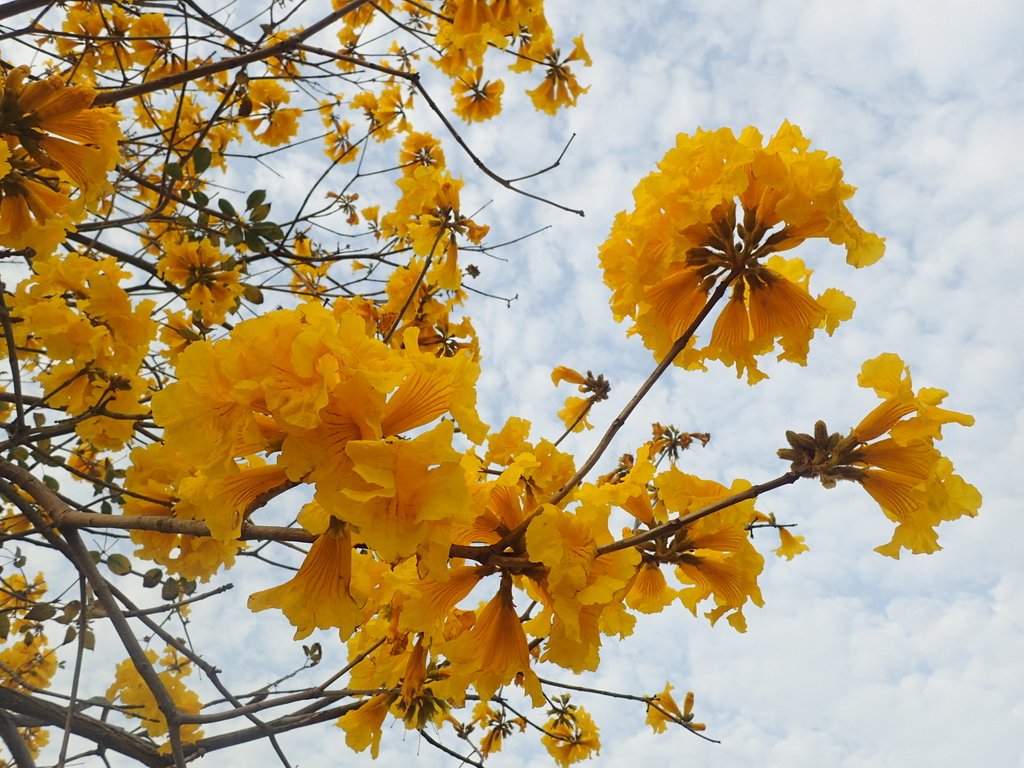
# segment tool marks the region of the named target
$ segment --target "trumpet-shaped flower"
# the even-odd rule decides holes
[[[247,602],[250,610],[257,612],[271,608],[279,608],[296,628],[295,639],[307,637],[314,629],[337,628],[341,637],[346,640],[364,619],[362,609],[366,598],[352,590],[352,539],[349,527],[342,523],[336,522],[314,542],[295,576],[284,584],[252,594]]]

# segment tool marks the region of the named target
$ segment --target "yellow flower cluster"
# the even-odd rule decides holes
[[[273,79],[260,79],[249,82],[245,97],[248,101],[248,111],[250,116],[244,119],[243,123],[255,141],[271,146],[277,146],[287,143],[298,132],[298,121],[302,114],[302,109],[285,107],[292,97],[281,83]]]
[[[536,108],[551,114],[564,107],[574,105],[586,88],[580,85],[572,68],[574,61],[590,67],[591,60],[578,36],[569,55],[563,56],[555,46],[554,35],[545,16],[542,0],[443,0],[434,12],[429,9],[435,3],[403,4],[402,10],[410,14],[410,25],[433,37],[436,48],[441,53],[431,62],[452,80],[453,112],[469,122],[488,120],[501,112],[505,83],[500,79],[487,79],[484,74],[485,57],[489,50],[500,51],[511,59],[508,69],[518,73],[527,72],[539,66],[544,69],[544,78],[538,86],[528,92]],[[410,90],[399,79],[387,78],[379,92],[365,91],[352,100],[351,106],[364,112],[368,120],[370,134],[380,141],[410,128],[404,111],[412,105]],[[352,72],[361,58],[361,40],[371,26],[375,6],[363,6],[348,14],[337,34],[343,56],[337,63],[343,71]],[[418,56],[395,45],[391,52],[397,59],[395,69],[409,72]],[[399,10],[397,2],[375,3],[381,13],[394,14]]]
[[[812,149],[798,128],[786,122],[766,144],[757,129],[747,128],[737,137],[729,129],[678,136],[676,145],[634,190],[635,210],[619,214],[600,254],[606,283],[613,291],[611,306],[616,319],[632,318],[631,329],[661,358],[706,315],[715,288],[731,287],[731,297],[716,319],[709,344],[699,350],[693,340],[676,362],[686,367],[702,367],[706,359],[718,359],[754,383],[766,375],[757,368],[757,358],[781,348],[779,358],[804,364],[810,339],[819,327],[830,333],[853,313],[853,301],[833,288],[813,297],[808,290],[809,271],[801,260],[777,256],[811,238],[825,238],[846,248],[848,262],[858,268],[876,262],[883,253],[883,240],[861,228],[845,205],[855,189],[843,181],[839,160]]]
[[[290,579],[248,597],[251,611],[279,611],[300,640],[319,630],[336,630],[353,663],[347,687],[365,697],[338,720],[350,748],[378,753],[383,723],[390,716],[413,730],[455,722],[452,712],[475,702],[471,723],[484,731],[479,753],[494,753],[528,721],[505,710],[501,690],[517,685],[536,708],[549,707],[541,741],[563,767],[599,753],[600,737],[590,714],[542,684],[537,665],[548,662],[574,672],[597,670],[604,638],[629,636],[638,617],[677,604],[744,632],[746,606],[763,604],[758,580],[765,563],[750,537],[760,527],[777,529],[779,557],[792,558],[808,546],[755,505],[750,482],[724,485],[678,469],[679,452],[710,435],[655,425],[653,438],[604,476],[582,485],[572,456],[547,439],[531,440],[529,422],[514,417],[491,433],[475,410],[479,357],[474,327],[454,314],[468,295],[464,281],[479,274],[466,255],[481,250],[489,228],[477,222],[436,136],[413,129],[413,106],[424,107],[415,65],[421,55],[397,43],[372,60],[368,45],[383,14],[404,14],[451,84],[455,115],[477,123],[500,113],[506,83],[488,75],[488,56],[508,56],[513,72],[543,71],[529,95],[536,110],[553,114],[587,91],[576,75],[592,63],[581,38],[559,49],[538,0],[378,1],[353,9],[341,19],[335,63],[346,73],[372,63],[356,94],[301,87],[308,63],[297,47],[232,75],[225,70],[183,86],[173,99],[158,88],[133,103],[140,134],[114,199],[106,178],[119,160],[119,121],[113,111],[92,108],[97,78],[122,67],[138,83],[195,67],[174,51],[180,41],[161,14],[133,14],[129,7],[71,3],[57,48],[86,86],[32,77],[26,66],[0,71],[0,247],[35,250],[31,274],[9,299],[15,352],[51,407],[75,417],[78,443],[65,446],[66,467],[96,481],[117,477],[102,452],[131,448],[122,507],[124,515],[200,522],[210,535],[131,530],[136,555],[186,579],[207,579],[234,563],[269,500],[300,485],[312,493],[287,537],[311,542]],[[845,247],[849,264],[865,267],[882,257],[884,241],[856,223],[839,161],[815,149],[796,127],[786,123],[768,140],[753,128],[684,134],[634,193],[634,210],[620,214],[600,254],[614,314],[657,355],[693,369],[716,359],[755,384],[765,355],[803,364],[816,331],[832,332],[853,314],[854,301],[833,288],[812,295],[808,265],[784,253],[815,237]],[[860,380],[884,399],[847,437],[794,435],[786,452],[797,475],[858,481],[897,526],[882,554],[935,551],[939,521],[976,513],[981,498],[934,446],[944,423],[970,424],[971,417],[938,408],[945,392],[913,389],[902,360],[885,355],[865,365]],[[211,167],[226,173],[231,144],[284,146],[296,139],[304,113],[318,109],[331,165],[368,161],[367,144],[393,140],[397,194],[391,210],[369,205],[349,186],[315,192],[329,201],[320,211],[306,199],[292,221],[274,225],[264,190],[253,191],[240,215],[225,195],[210,207]],[[124,287],[131,276],[114,258],[51,254],[89,210],[105,203],[122,231],[142,240],[139,290],[162,284],[180,297],[157,333],[153,300],[133,301]],[[0,604],[29,641],[0,650],[1,684],[47,686],[57,663],[43,636],[21,621],[24,605]],[[312,300],[229,325],[228,317],[261,289],[241,282],[260,253],[279,264],[293,291]],[[586,417],[610,389],[605,377],[558,366],[550,378],[578,387],[558,413],[568,432],[591,428]],[[168,727],[134,665],[123,662],[108,692],[157,737]],[[691,693],[678,705],[667,688],[641,700],[655,732],[673,723],[697,732]],[[181,682],[189,665],[168,649],[160,678],[183,713],[199,712],[200,699]],[[329,217],[359,231],[372,248],[358,252],[312,240]],[[175,373],[151,400],[146,359]],[[151,406],[154,423],[141,426],[149,444],[133,444],[134,428]],[[287,40],[295,30],[266,31],[261,46]],[[29,524],[7,513],[0,530],[17,533]],[[694,331],[707,318],[713,327],[699,343]],[[191,725],[181,735],[192,742],[202,733]],[[167,142],[147,155],[158,134]]]
[[[275,312],[239,324],[227,340],[193,343],[177,357],[179,380],[153,397],[154,416],[164,429],[165,445],[145,450],[164,452],[163,459],[176,461],[180,478],[175,493],[188,507],[177,510],[182,516],[204,519],[217,540],[236,539],[251,503],[277,488],[300,482],[315,485],[317,501],[389,562],[418,554],[428,571],[446,563],[452,521],[467,496],[459,456],[452,447],[453,423],[445,420],[411,439],[397,439],[400,434],[426,427],[443,416],[452,416],[469,439],[482,439],[486,429],[476,416],[474,387],[479,367],[467,351],[446,357],[419,350],[417,327],[403,333],[401,347],[391,347],[370,336],[365,318],[344,301],[332,311],[315,304]],[[267,465],[260,456],[274,454],[277,462]]]
[[[48,256],[86,213],[86,206],[95,202],[108,188],[106,175],[120,159],[118,119],[111,110],[91,108],[96,92],[87,86],[67,86],[60,77],[29,81],[29,67],[21,66],[0,73],[0,246],[16,249],[30,248],[39,256]],[[73,188],[78,188],[79,194],[73,197]]]
[[[567,695],[557,699],[549,712],[550,717],[543,727],[544,732],[541,741],[556,763],[564,768],[600,753],[600,741],[597,728],[590,714],[583,707],[570,704]]]
[[[891,540],[875,550],[896,559],[903,548],[915,553],[930,553],[940,549],[936,529],[941,522],[976,515],[982,501],[978,490],[954,472],[953,464],[933,444],[942,438],[942,425],[952,423],[970,427],[975,421],[970,415],[939,407],[948,393],[937,388],[923,388],[914,393],[908,366],[894,353],[886,353],[865,362],[857,381],[863,387],[873,389],[882,400],[845,438],[838,433],[829,434],[824,422],[818,421],[813,434],[786,433],[791,447],[778,451],[780,457],[791,461],[792,471],[801,476],[816,477],[828,488],[843,480],[858,481],[896,525]]]
[[[153,300],[132,301],[122,284],[131,275],[113,258],[94,259],[71,252],[62,259],[33,259],[33,275],[21,283],[10,301],[12,314],[21,321],[13,325],[16,345],[22,349],[33,349],[31,367],[51,406],[62,409],[74,417],[97,413],[79,422],[75,430],[82,439],[98,449],[117,450],[124,446],[133,433],[134,421],[102,414],[136,415],[145,411],[139,402],[148,394],[149,382],[138,373],[157,327],[149,316],[154,306]]]
[[[127,658],[117,666],[114,681],[107,690],[106,696],[110,701],[120,700],[128,716],[142,721],[141,725],[151,738],[168,734],[167,720],[157,705],[155,697],[131,660]],[[191,662],[183,658],[169,646],[158,662],[164,669],[157,675],[178,711],[183,714],[197,715],[202,707],[197,694],[186,686],[182,679],[191,673]],[[203,730],[196,724],[185,724],[180,727],[180,738],[183,743],[191,743],[203,737]],[[156,665],[159,659],[155,651],[146,651],[146,656],[151,664]],[[170,749],[170,742],[161,745],[161,752],[167,753]]]
[[[160,262],[159,273],[164,280],[180,288],[187,307],[198,315],[204,325],[217,325],[224,322],[226,315],[237,307],[244,288],[240,283],[241,267],[237,265],[229,265],[227,258],[207,239],[196,241],[180,239],[167,243],[164,247],[164,255]]]
[[[490,228],[478,224],[462,212],[460,202],[461,179],[452,178],[446,169],[433,165],[421,165],[413,168],[396,182],[402,193],[393,211],[382,218],[381,225],[384,235],[399,237],[409,243],[416,254],[431,260],[432,266],[426,275],[428,281],[445,290],[458,291],[462,284],[462,271],[458,265],[459,239],[463,238],[474,244],[479,244]]]
[[[171,48],[173,36],[163,13],[138,14],[119,6],[105,7],[98,3],[88,1],[69,4],[62,27],[68,35],[56,37],[57,50],[66,61],[75,60],[76,75],[92,83],[96,81],[96,72],[121,71],[135,64],[144,70],[149,80],[182,71],[186,63]]]
[[[0,686],[22,691],[37,691],[49,688],[58,665],[56,652],[48,646],[48,640],[40,624],[28,618],[27,614],[46,592],[46,583],[40,573],[30,583],[18,572],[5,577],[0,588],[0,615],[3,619],[3,632],[0,636]],[[49,737],[47,729],[39,727],[18,728],[20,735],[33,757],[37,757],[41,749],[48,743]]]

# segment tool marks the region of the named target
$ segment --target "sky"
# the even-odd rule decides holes
[[[646,439],[653,420],[712,435],[711,443],[684,456],[683,469],[728,484],[737,476],[759,483],[786,470],[775,454],[788,428],[807,432],[818,418],[844,433],[874,405],[874,396],[855,385],[860,364],[882,352],[897,352],[911,368],[915,385],[947,389],[949,407],[975,415],[974,428],[948,427],[940,448],[985,497],[980,516],[940,526],[941,553],[891,560],[871,551],[889,538],[891,526],[871,499],[853,485],[828,491],[807,481],[774,493],[760,504],[806,537],[811,550],[788,563],[769,557],[761,583],[766,606],[747,609],[748,633],[693,618],[682,606],[640,620],[633,637],[604,645],[601,672],[567,682],[639,693],[658,693],[667,682],[696,694],[696,713],[718,745],[678,729],[656,737],[645,724],[642,706],[595,698],[582,700],[603,730],[598,765],[687,764],[707,766],[1024,766],[1024,567],[1019,553],[1024,527],[1013,486],[1024,455],[1024,362],[1018,294],[1024,279],[1018,233],[1024,229],[1024,93],[1024,9],[1009,0],[802,2],[547,2],[547,15],[562,41],[582,33],[594,65],[581,73],[590,88],[577,107],[550,118],[533,110],[518,81],[508,83],[502,116],[463,134],[496,171],[515,177],[546,166],[575,135],[559,167],[523,187],[586,213],[583,218],[510,194],[476,175],[451,146],[448,162],[465,167],[467,198],[479,199],[496,240],[547,227],[535,237],[498,252],[507,262],[482,261],[478,288],[515,301],[478,300],[471,307],[485,362],[479,398],[482,418],[493,426],[516,414],[534,421],[534,436],[559,434],[555,415],[567,393],[552,388],[549,375],[556,364],[603,373],[612,381],[612,397],[593,413],[597,431],[574,437],[567,445],[581,457],[655,364],[648,351],[611,318],[596,254],[616,212],[631,207],[631,190],[684,132],[753,125],[770,136],[784,119],[798,124],[816,147],[842,159],[846,180],[859,188],[850,206],[863,226],[887,238],[887,256],[872,268],[853,270],[839,248],[814,245],[798,252],[815,270],[813,288],[839,287],[858,301],[857,313],[831,338],[815,338],[807,366],[768,366],[769,380],[751,388],[721,367],[701,376],[675,369],[660,381],[607,453],[608,463]],[[241,612],[204,629],[215,607],[198,605],[193,626],[196,644],[242,665],[232,678],[239,688],[301,658],[284,620]],[[301,768],[372,764],[368,755],[349,755],[339,732],[328,726],[282,738],[286,751]],[[386,727],[378,766],[449,766],[455,763],[398,726]],[[551,765],[535,738],[526,734],[488,762],[498,768]],[[259,744],[211,758],[224,766],[272,764],[268,747]]]

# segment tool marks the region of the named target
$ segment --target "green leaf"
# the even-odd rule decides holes
[[[80,602],[76,599],[65,604],[62,615],[56,620],[62,624],[69,624],[77,618],[80,612],[81,606]]]
[[[66,629],[65,636],[62,644],[66,645],[74,641],[77,636],[77,632],[76,628],[72,626],[68,626]]]
[[[237,218],[237,214],[232,204],[225,198],[218,198],[217,202],[220,210],[228,217]]]
[[[271,208],[271,204],[263,203],[254,207],[250,215],[250,220],[254,222],[259,222],[266,218],[269,213]]]
[[[165,165],[165,174],[171,178],[180,181],[184,178],[180,164],[176,162],[172,162]]]
[[[120,554],[112,554],[107,559],[107,566],[110,571],[116,575],[121,576],[125,575],[131,571],[131,562],[129,558]]]
[[[242,228],[236,225],[231,228],[225,238],[225,243],[230,246],[235,246],[242,242],[245,236]]]
[[[11,625],[9,613],[5,611],[6,612],[0,612],[0,641],[5,641],[9,636]]]
[[[77,600],[73,600],[70,602],[64,604],[63,611],[57,621],[61,624],[70,624],[75,621],[82,609],[82,604]]]
[[[284,234],[280,226],[273,222],[264,221],[253,225],[252,229],[262,237],[268,240],[280,240],[284,239]]]
[[[101,514],[105,514],[107,515],[112,514],[112,507],[109,501],[104,500],[100,505],[100,510]]]
[[[266,197],[266,190],[259,189],[261,190],[256,190],[249,194],[246,201],[246,210],[253,209],[261,205],[264,201]]]
[[[267,249],[259,234],[251,230],[245,235],[245,245],[251,250],[257,253],[262,253]]]
[[[51,490],[58,493],[60,487],[59,482],[54,478],[48,475],[44,475],[42,479],[44,484]]]
[[[197,174],[200,174],[209,168],[212,160],[212,153],[207,147],[198,147],[193,151],[192,158],[193,165]]]
[[[203,192],[199,190],[195,190],[193,193],[193,198],[196,203],[201,206],[207,206],[209,203],[209,196]]]
[[[51,618],[57,614],[56,607],[48,603],[41,603],[33,606],[25,615],[25,619],[32,621],[43,621]]]
[[[151,588],[156,586],[160,583],[163,576],[163,571],[159,568],[154,568],[149,570],[144,574],[142,583],[144,588]]]

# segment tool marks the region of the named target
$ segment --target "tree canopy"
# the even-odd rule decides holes
[[[766,554],[792,560],[809,546],[759,498],[800,480],[858,484],[893,527],[881,555],[935,553],[940,523],[978,512],[982,498],[936,447],[947,424],[971,426],[972,416],[944,408],[945,390],[914,387],[908,366],[892,351],[865,361],[856,383],[879,401],[851,430],[833,430],[823,421],[786,433],[779,476],[721,482],[686,472],[686,453],[711,438],[685,425],[652,423],[649,438],[616,460],[606,454],[616,435],[658,380],[687,372],[765,380],[767,359],[799,364],[854,314],[854,300],[836,287],[812,288],[807,242],[828,243],[827,256],[867,269],[883,257],[884,239],[855,220],[841,163],[787,121],[767,136],[754,127],[688,128],[633,191],[634,207],[617,215],[597,256],[614,317],[653,354],[650,375],[611,420],[595,415],[611,386],[606,374],[557,365],[551,383],[566,391],[559,434],[537,435],[524,417],[487,425],[478,413],[478,379],[490,360],[469,314],[475,302],[496,300],[473,288],[480,271],[508,269],[492,255],[523,232],[491,232],[484,200],[470,198],[449,157],[493,185],[570,214],[582,212],[543,193],[542,179],[559,157],[506,178],[464,134],[467,124],[500,119],[506,86],[525,92],[536,111],[553,115],[585,98],[589,56],[583,38],[548,26],[543,0],[269,2],[234,8],[231,16],[189,0],[158,3],[14,1],[0,5],[0,341],[6,366],[0,373],[0,538],[0,732],[7,766],[30,766],[45,753],[59,762],[116,759],[174,767],[254,741],[291,766],[278,734],[336,722],[335,744],[377,755],[389,721],[399,723],[437,749],[474,766],[523,739],[539,740],[560,766],[598,754],[600,725],[587,710],[586,697],[611,696],[643,711],[655,733],[677,727],[710,739],[693,692],[604,690],[574,683],[574,675],[599,669],[603,642],[629,636],[648,615],[673,610],[746,632],[745,610],[764,603],[758,583]],[[195,603],[243,602],[264,620],[287,619],[305,659],[298,670],[274,680],[250,669],[243,677],[188,637]],[[302,188],[252,184],[260,168],[300,168]],[[564,448],[565,437],[597,427],[592,449],[579,457]],[[85,690],[84,674],[112,658],[106,690]],[[320,665],[327,643],[345,649],[343,666]],[[260,583],[227,583],[242,569]]]

